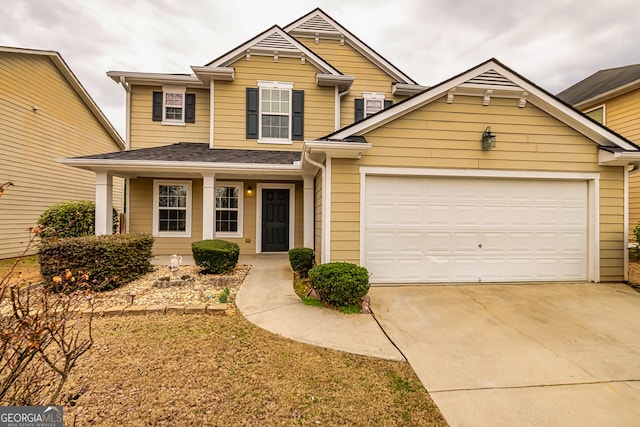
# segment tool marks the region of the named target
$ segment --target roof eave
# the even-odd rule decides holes
[[[396,82],[392,86],[392,94],[399,96],[412,96],[419,93],[429,89],[429,87],[415,84],[401,83]]]
[[[124,78],[124,82],[136,85],[149,85],[153,86],[172,85],[180,85],[192,87],[204,87],[203,83],[196,75],[190,74],[173,74],[151,73],[134,72],[110,71],[106,74],[117,83],[121,83]]]
[[[371,143],[336,141],[323,141],[313,140],[313,141],[304,141],[303,151],[310,154],[321,153],[333,158],[358,159],[364,154],[364,152],[372,148]]]
[[[352,85],[355,80],[354,76],[337,75],[329,74],[322,74],[318,73],[316,76],[316,81],[318,86],[338,87],[340,91],[345,91],[351,88]]]
[[[199,80],[208,85],[212,80],[229,81],[235,81],[235,68],[231,67],[221,67],[199,66],[191,66],[192,70]]]
[[[599,165],[604,166],[629,166],[627,165],[640,162],[640,151],[612,151],[604,149],[599,149]]]
[[[604,92],[588,99],[579,102],[573,105],[574,107],[581,110],[595,105],[603,103],[608,100],[614,97],[622,95],[636,89],[640,88],[640,79],[634,81],[624,85],[615,88],[606,92]]]

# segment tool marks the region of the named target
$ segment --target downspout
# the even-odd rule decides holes
[[[624,268],[624,280],[627,281],[628,279],[629,257],[629,253],[628,249],[632,247],[636,247],[637,243],[629,243],[629,238],[629,177],[634,174],[640,171],[640,162],[632,162],[631,164],[632,168],[627,170],[627,174],[625,174],[624,185],[624,216],[623,220],[624,228],[624,247],[628,248],[624,252],[623,262]]]
[[[131,113],[131,86],[126,81],[125,76],[120,76],[120,83],[125,90],[126,94],[126,106],[125,129],[125,150],[129,151],[131,148],[130,140],[131,136],[131,127],[130,123]],[[128,176],[125,180],[124,192],[125,218],[125,232],[129,234],[130,228],[130,202],[131,180]]]
[[[322,200],[322,209],[321,226],[322,230],[321,237],[321,243],[322,249],[320,255],[320,264],[325,263],[326,257],[325,250],[326,252],[326,241],[325,232],[327,220],[326,192],[326,183],[327,179],[326,174],[326,167],[321,163],[315,161],[310,158],[309,152],[305,151],[304,154],[305,160],[310,164],[318,168],[322,171],[322,192],[321,196]]]
[[[337,130],[341,128],[341,123],[340,119],[341,113],[341,106],[342,98],[350,92],[350,88],[342,92],[339,92],[339,89],[337,85],[336,87],[336,91],[338,96],[336,97],[335,116],[335,130]]]

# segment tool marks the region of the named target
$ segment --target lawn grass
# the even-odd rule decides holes
[[[40,273],[39,266],[36,255],[22,257],[21,259],[16,258],[0,259],[0,279],[6,276],[11,270],[13,267],[12,278],[16,280],[22,279],[28,282],[40,281]]]
[[[101,318],[94,321],[95,345],[79,362],[67,386],[67,392],[75,394],[84,387],[88,388],[73,407],[65,408],[65,422],[78,425],[265,426],[269,425],[444,426],[446,422],[407,363],[365,357],[303,344],[272,334],[253,325],[241,316],[225,317],[169,315],[161,316]]]

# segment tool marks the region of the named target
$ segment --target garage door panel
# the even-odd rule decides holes
[[[535,180],[476,178],[368,177],[366,181],[364,235],[364,259],[373,283],[394,282],[477,282],[587,280],[587,210],[588,194],[586,181]]]

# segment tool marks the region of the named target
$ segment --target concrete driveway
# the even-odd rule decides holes
[[[622,284],[579,284],[440,286],[391,286],[370,288],[371,307],[380,325],[405,356],[451,426],[614,426],[640,426],[640,294]]]

